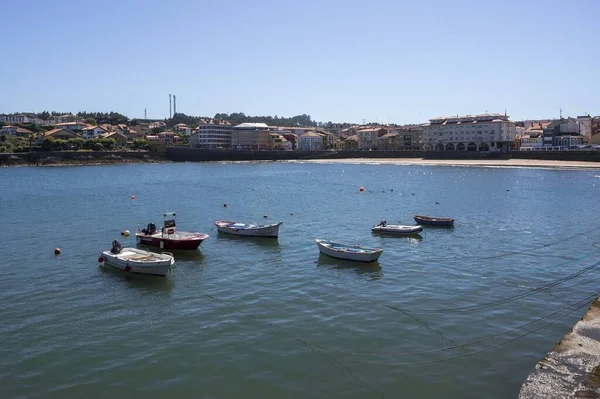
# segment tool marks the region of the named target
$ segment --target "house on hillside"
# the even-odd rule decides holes
[[[92,139],[100,137],[102,134],[109,133],[105,129],[99,126],[91,126],[82,130],[82,137],[85,139]]]
[[[54,129],[44,133],[40,133],[38,136],[37,143],[39,144],[43,143],[44,140],[49,138],[60,139],[66,140],[74,138],[81,138],[81,135],[75,132],[65,129],[59,128]]]
[[[0,135],[4,134],[8,136],[21,137],[29,137],[35,133],[27,129],[15,126],[5,126],[2,128],[0,128]]]
[[[80,122],[65,122],[63,123],[58,123],[56,124],[56,128],[63,129],[71,131],[80,131],[91,126],[86,123]]]
[[[120,132],[116,131],[118,132],[108,132],[101,135],[100,138],[105,139],[114,139],[117,147],[126,147],[127,145],[128,137]]]
[[[191,136],[193,131],[193,128],[186,125],[187,124],[179,123],[181,124],[176,124],[173,129],[174,132],[182,135]]]

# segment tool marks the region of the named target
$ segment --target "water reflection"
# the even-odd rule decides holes
[[[326,267],[343,271],[353,272],[362,276],[368,277],[372,280],[378,280],[382,278],[382,269],[379,261],[367,263],[350,261],[342,259],[333,258],[320,253],[316,263],[318,267]]]
[[[279,243],[277,238],[263,237],[241,236],[230,234],[225,233],[218,231],[217,234],[218,239],[242,242],[264,247],[269,247],[274,248],[279,247]]]
[[[423,238],[421,234],[417,233],[411,235],[399,234],[391,232],[379,231],[371,231],[371,232],[373,236],[390,237],[407,240],[407,241],[412,242],[418,242],[422,240]]]
[[[115,279],[126,283],[131,288],[142,288],[147,291],[158,292],[170,292],[174,285],[172,278],[168,275],[165,277],[152,275],[136,274],[129,273],[119,269],[107,265],[98,268],[100,271],[109,278]],[[170,275],[173,271],[171,269]]]

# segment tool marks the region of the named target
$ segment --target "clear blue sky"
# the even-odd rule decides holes
[[[0,113],[27,111],[116,111],[132,117],[143,117],[145,107],[149,118],[168,117],[168,93],[177,95],[177,111],[196,116],[212,116],[218,112],[243,112],[249,115],[291,116],[305,112],[318,121],[418,123],[437,116],[507,111],[513,120],[558,117],[560,107],[564,115],[589,114],[600,115],[600,0],[415,1],[387,0],[205,0],[105,0],[3,0],[2,5],[2,38],[0,42]]]

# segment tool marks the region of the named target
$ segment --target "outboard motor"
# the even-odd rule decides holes
[[[121,251],[122,247],[118,240],[114,240],[112,244],[111,253],[115,254],[119,254]]]

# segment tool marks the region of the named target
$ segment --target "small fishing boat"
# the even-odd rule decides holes
[[[102,263],[127,272],[140,274],[166,276],[169,272],[174,263],[174,256],[170,253],[155,253],[136,248],[128,247],[123,248],[117,240],[113,240],[112,249],[103,251],[98,260]]]
[[[445,226],[449,227],[454,225],[454,218],[449,218],[431,217],[419,215],[414,215],[414,219],[417,224],[424,225],[441,226]]]
[[[316,239],[317,245],[321,253],[328,256],[341,259],[363,262],[372,262],[378,259],[383,251],[381,248],[369,248],[354,244],[345,244],[328,240]]]
[[[146,228],[139,230],[136,234],[136,238],[137,244],[155,247],[163,249],[180,250],[196,250],[209,235],[197,232],[176,231],[176,214],[173,212],[168,212],[164,214],[164,220],[163,227],[158,232],[154,223],[149,223]]]
[[[384,219],[380,223],[372,227],[371,231],[378,233],[385,233],[401,235],[414,235],[420,233],[423,229],[423,227],[419,225],[398,225],[388,224]]]
[[[249,224],[225,220],[219,220],[214,223],[218,230],[219,231],[225,233],[243,236],[262,237],[266,237],[277,238],[278,236],[279,227],[282,223],[281,221],[276,223],[264,224]]]

